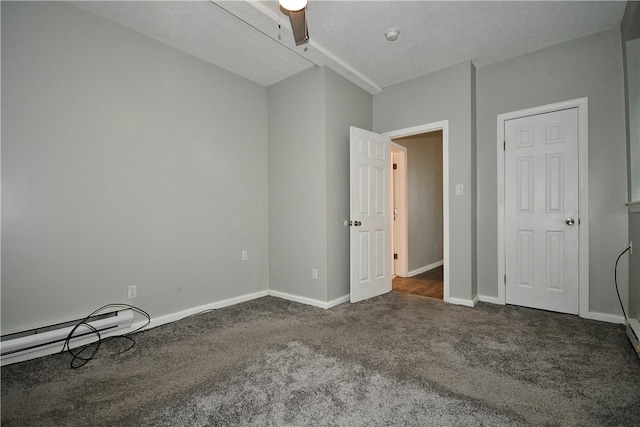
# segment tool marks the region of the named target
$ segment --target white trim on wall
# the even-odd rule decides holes
[[[588,158],[588,97],[566,101],[497,115],[497,156],[498,236],[498,291],[497,304],[506,304],[506,287],[504,280],[506,270],[505,257],[504,224],[505,220],[504,173],[504,127],[505,121],[513,119],[573,108],[578,108],[578,131],[579,181],[579,252],[579,317],[603,319],[595,313],[589,313],[589,225]]]
[[[478,295],[478,300],[481,302],[485,302],[495,304],[500,304],[498,297],[482,295]]]
[[[581,317],[588,319],[594,320],[611,323],[622,324],[626,324],[626,320],[624,316],[612,314],[596,312],[588,312],[587,314]]]
[[[630,202],[625,205],[628,207],[628,212],[639,213],[640,213],[640,201],[633,201],[635,202]]]
[[[152,318],[150,323],[145,330],[173,322],[202,313],[235,305],[244,302],[268,296],[272,296],[321,308],[328,309],[345,302],[349,302],[349,294],[329,302],[325,302],[309,298],[301,297],[285,293],[272,290],[268,290],[239,296],[207,304],[181,311],[158,317]],[[133,324],[125,333],[138,328],[142,326],[147,321],[140,321]]]
[[[444,260],[441,260],[434,263],[419,268],[411,271],[409,272],[408,273],[407,277],[412,277],[417,275],[434,269],[443,265],[444,265]]]
[[[152,318],[145,330],[180,320],[192,316],[209,311],[226,307],[267,296],[269,292],[265,290],[265,291],[242,295],[224,300],[219,301],[195,307],[158,317]],[[135,330],[147,321],[141,321],[132,325],[131,330]]]
[[[407,148],[392,141],[391,144],[391,150],[396,156],[396,162],[398,165],[399,176],[394,181],[394,194],[399,197],[398,201],[399,213],[397,219],[397,226],[395,230],[394,237],[396,240],[396,252],[398,255],[398,261],[396,265],[396,274],[401,277],[408,277],[408,201],[406,196],[407,188]]]
[[[449,190],[449,120],[444,120],[431,123],[388,132],[382,134],[391,139],[410,136],[425,133],[442,130],[442,146],[443,152],[442,156],[443,172],[443,247],[444,279],[444,301],[450,303],[464,305],[475,304],[471,301],[454,299],[450,297],[449,268],[448,270],[449,254]]]
[[[319,300],[299,296],[277,291],[270,290],[267,295],[281,298],[287,300],[304,304],[320,308],[327,309],[331,308],[337,305],[350,301],[350,295],[348,294],[344,296],[328,302],[324,302]]]
[[[474,297],[474,298],[470,300],[450,297],[448,302],[453,304],[460,305],[468,307],[475,307],[475,306],[479,301],[478,295]]]

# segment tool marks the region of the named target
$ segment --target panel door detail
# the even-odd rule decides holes
[[[505,121],[505,231],[506,303],[566,313],[579,314],[578,276],[579,243],[578,236],[579,219],[578,204],[579,179],[578,164],[578,113],[575,108]]]
[[[350,254],[351,276],[350,282],[351,302],[356,302],[391,291],[391,251],[390,178],[390,140],[385,136],[351,126],[350,149],[350,185],[351,189],[350,208]]]

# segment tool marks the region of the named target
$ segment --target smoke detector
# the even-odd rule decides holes
[[[389,41],[396,41],[399,35],[399,30],[395,28],[389,28],[385,33],[385,38]]]

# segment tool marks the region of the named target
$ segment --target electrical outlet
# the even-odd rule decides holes
[[[243,250],[241,253],[241,257],[242,261],[244,261],[248,260],[248,252],[247,250]]]
[[[136,285],[130,285],[128,288],[128,299],[136,298],[137,292],[137,290]]]
[[[312,274],[311,272],[312,279],[317,280],[318,278],[318,270],[316,268],[312,268]]]
[[[434,252],[437,252],[438,248],[437,250],[437,245],[434,245]]]

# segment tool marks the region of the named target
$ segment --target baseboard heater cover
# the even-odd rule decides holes
[[[636,319],[629,319],[627,323],[627,334],[639,358],[640,356],[640,322]]]
[[[17,333],[10,334],[3,336],[0,344],[1,360],[1,366],[19,362],[59,352],[63,349],[65,340],[71,331],[81,319],[77,320]],[[100,332],[102,338],[122,333],[132,326],[134,314],[131,308],[97,315],[91,318],[86,322]],[[88,327],[79,327],[74,334],[75,338],[70,339],[70,347],[74,348],[97,341],[98,337]]]

